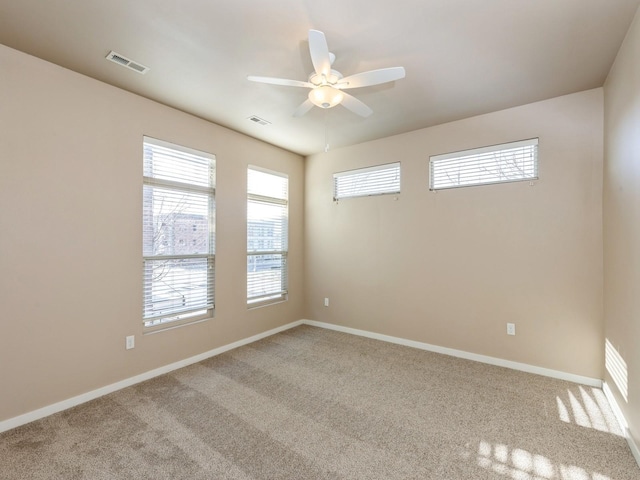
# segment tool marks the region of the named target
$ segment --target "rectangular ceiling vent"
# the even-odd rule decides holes
[[[124,56],[117,53],[112,50],[105,58],[115,63],[133,70],[144,75],[150,68],[138,63],[133,61]]]
[[[249,117],[248,116],[248,120],[261,125],[269,125],[272,123],[259,117],[254,115],[253,115]]]

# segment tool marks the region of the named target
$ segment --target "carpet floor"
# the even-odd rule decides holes
[[[318,328],[301,326],[1,434],[0,439],[0,479],[69,479],[239,479],[392,479],[639,480],[640,472],[602,391],[594,388]]]

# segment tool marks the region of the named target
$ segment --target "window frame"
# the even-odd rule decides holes
[[[528,181],[534,181],[539,179],[538,172],[539,164],[538,153],[539,137],[529,139],[493,145],[449,153],[430,156],[429,161],[429,190],[434,191],[479,186]],[[484,160],[482,157],[488,154],[498,154],[512,150],[519,149],[524,149],[528,147],[532,147],[531,155],[532,157],[532,172],[529,176],[524,174],[519,177],[506,178],[507,175],[501,173],[505,178],[501,179],[493,179],[485,181],[466,181],[465,183],[449,184],[442,186],[435,185],[436,181],[436,168],[440,165],[446,166],[446,163],[451,163],[457,162],[458,167],[466,166],[464,167],[474,166],[474,160],[479,168],[479,169],[490,162]]]
[[[333,173],[333,200],[337,202],[344,199],[384,195],[399,195],[401,192],[401,162],[391,162],[389,163],[376,165]],[[355,179],[356,177],[365,176],[370,173],[382,172],[386,170],[392,171],[390,175],[397,177],[393,179],[385,177],[387,176],[375,178],[377,181],[366,182],[362,185],[358,186],[359,189],[366,189],[365,193],[356,193],[340,195],[339,188],[340,179],[351,178]],[[397,181],[397,189],[395,183],[389,188],[383,190],[384,186],[383,184],[379,190],[371,190],[377,184],[382,177],[386,181]]]
[[[147,136],[143,136],[143,253],[142,257],[143,295],[143,303],[142,318],[144,333],[152,333],[201,322],[213,318],[215,310],[215,210],[216,174],[216,156],[211,153],[198,150]],[[153,237],[151,245],[147,245],[144,232],[147,213],[145,204],[148,193],[153,195],[156,188],[176,193],[183,193],[206,196],[207,202],[207,233],[208,251],[204,253],[190,254],[165,254],[145,255],[145,249],[153,245]],[[147,316],[148,291],[152,291],[152,283],[147,280],[147,267],[150,262],[161,260],[169,260],[187,261],[199,259],[206,260],[206,297],[205,304],[197,308],[176,311],[163,315],[155,315]],[[146,156],[146,150],[149,146],[152,150],[156,147],[170,150],[176,153],[199,157],[208,161],[207,186],[173,180],[159,178],[145,175],[144,167],[147,161]]]
[[[273,304],[283,302],[288,300],[288,269],[289,217],[289,175],[285,173],[276,171],[253,165],[247,165],[247,240],[247,269],[246,294],[247,308],[251,309]],[[251,202],[267,205],[279,206],[285,208],[284,221],[284,225],[282,226],[283,236],[280,240],[284,248],[278,249],[249,250],[250,225],[249,210]],[[281,287],[280,291],[250,297],[250,280],[249,273],[250,257],[275,255],[279,255],[281,259],[280,272],[281,270],[280,283]],[[253,171],[286,179],[286,198],[279,198],[259,193],[250,193],[249,176],[251,171]]]

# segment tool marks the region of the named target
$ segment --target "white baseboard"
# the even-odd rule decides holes
[[[304,319],[301,323],[308,325],[342,332],[415,348],[423,350],[508,368],[590,386],[598,388],[602,388],[620,425],[634,458],[640,468],[640,449],[630,434],[627,422],[607,383],[599,379],[571,374],[564,372],[531,365],[468,352],[405,339],[327,323]]]
[[[594,378],[572,374],[564,372],[531,365],[473,353],[401,338],[371,332],[327,323],[310,320],[302,320],[304,324],[356,335],[433,352],[493,365],[568,381],[598,388],[602,388],[602,380]]]
[[[622,430],[631,451],[640,468],[640,449],[632,437],[629,430],[628,423],[612,391],[607,382],[604,382],[603,387],[603,391],[606,397],[609,402]]]
[[[600,388],[603,386],[601,380],[577,375],[497,358],[429,344],[425,343],[332,324],[310,320],[300,320],[217,348],[203,353],[120,381],[48,406],[0,422],[0,433],[75,406],[141,382],[195,363],[303,324],[342,332],[447,355],[555,378]],[[637,446],[631,441],[630,445],[636,459],[640,458]]]
[[[281,332],[300,325],[304,322],[300,320],[276,328],[217,348],[203,353],[120,381],[97,389],[18,416],[0,422],[0,433],[48,416],[133,385],[201,361]]]

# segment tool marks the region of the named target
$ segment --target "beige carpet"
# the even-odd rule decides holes
[[[126,389],[0,435],[0,478],[5,479],[404,479],[639,480],[640,473],[601,390],[322,329],[302,326],[172,373]]]

